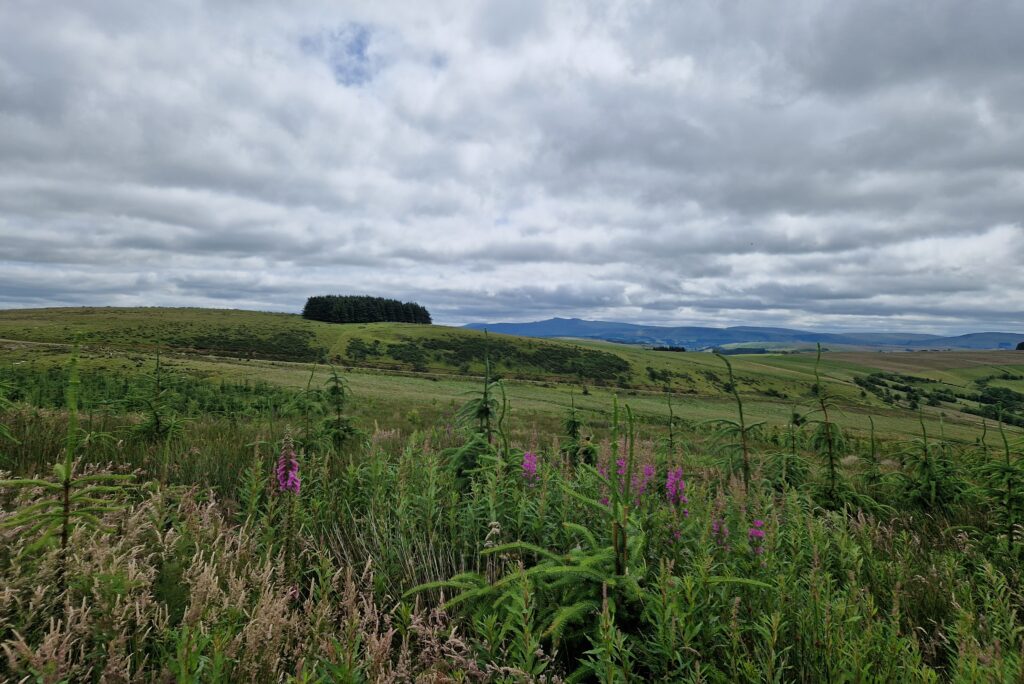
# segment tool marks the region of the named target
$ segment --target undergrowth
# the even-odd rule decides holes
[[[272,410],[261,410],[257,391],[248,409],[228,414],[182,408],[178,381],[154,364],[149,379],[121,392],[119,381],[66,369],[64,408],[30,406],[31,387],[5,391],[15,400],[0,411],[0,599],[0,679],[15,681],[274,681],[319,682],[491,681],[708,682],[761,681],[1021,681],[1024,677],[1022,542],[1024,482],[1020,440],[1000,424],[998,443],[956,444],[927,432],[907,443],[853,439],[839,431],[819,380],[809,406],[796,406],[784,431],[764,431],[744,418],[742,396],[725,360],[738,419],[700,425],[675,421],[687,408],[676,403],[665,435],[639,425],[628,405],[614,404],[609,429],[594,430],[570,404],[561,435],[515,432],[515,414],[484,348],[484,381],[453,421],[405,434],[384,426],[360,429],[348,412],[359,401],[336,370],[322,387],[311,382]],[[78,384],[99,383],[120,398],[101,411],[81,412],[81,399],[102,391]]]

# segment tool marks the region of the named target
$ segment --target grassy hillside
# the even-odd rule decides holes
[[[158,348],[188,353],[301,362],[317,361],[396,370],[472,373],[482,373],[486,346],[495,372],[520,377],[563,379],[628,384],[630,368],[617,356],[558,341],[550,342],[496,335],[485,345],[484,333],[456,328],[399,323],[337,324],[309,321],[292,314],[185,308],[79,308],[2,311],[0,315],[0,339],[70,344],[77,336],[85,346],[150,352]]]
[[[327,352],[317,328],[328,324],[310,322],[292,314],[189,308],[134,308],[83,307],[0,311],[0,338],[53,343],[70,343],[78,336],[84,345],[146,352],[160,348],[244,357],[304,361],[318,360]]]
[[[667,394],[674,398],[676,414],[695,421],[724,417],[732,410],[725,388],[727,378],[722,361],[708,353],[657,352],[636,346],[593,341],[541,340],[485,333],[461,328],[390,323],[337,325],[304,320],[298,315],[228,310],[144,308],[82,308],[1,311],[0,316],[0,366],[62,364],[76,334],[82,340],[85,367],[142,372],[158,347],[171,354],[170,367],[198,377],[301,387],[310,381],[310,363],[347,366],[354,391],[363,400],[359,412],[367,420],[389,417],[415,427],[416,420],[452,411],[480,381],[486,348],[493,372],[509,381],[506,386],[517,410],[542,423],[558,421],[573,393],[580,408],[596,422],[605,420],[613,392],[630,402],[639,413],[656,422],[667,418]],[[885,432],[905,435],[918,431],[918,407],[935,433],[941,418],[947,436],[967,440],[974,436],[982,418],[964,411],[984,412],[981,393],[994,386],[1024,393],[1024,354],[1013,352],[826,353],[821,364],[821,380],[844,409],[839,422],[854,430],[866,430],[870,414]],[[794,411],[805,413],[814,405],[815,355],[805,353],[732,356],[739,392],[746,398],[751,418],[783,426]],[[314,381],[320,383],[327,375],[322,364]],[[887,378],[865,380],[878,372]]]
[[[525,681],[862,681],[985,682],[1021,681],[1024,670],[1024,542],[1024,431],[992,430],[981,440],[974,411],[1024,398],[1018,355],[840,354],[735,356],[735,376],[727,375],[724,358],[601,343],[550,343],[499,336],[486,340],[505,382],[484,384],[473,373],[482,361],[484,338],[437,326],[317,326],[287,315],[154,309],[103,312],[7,312],[7,338],[0,340],[0,587],[0,681],[448,681],[517,683]],[[729,422],[738,412],[727,377],[742,396],[746,425]],[[305,358],[309,352],[350,366],[255,357]],[[881,439],[866,438],[871,417]]]

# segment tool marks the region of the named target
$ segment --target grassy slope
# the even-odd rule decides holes
[[[304,386],[309,376],[309,362],[324,356],[349,364],[346,354],[350,340],[379,341],[383,350],[394,344],[454,340],[459,343],[482,339],[482,332],[456,328],[402,324],[337,325],[308,321],[290,314],[200,309],[138,309],[88,308],[0,311],[0,339],[66,344],[79,334],[86,348],[86,364],[139,367],[157,345],[177,351],[171,363],[186,371],[211,377],[262,379],[285,385]],[[498,364],[497,372],[523,380],[506,383],[514,410],[524,419],[552,425],[568,405],[571,393],[593,424],[605,421],[614,390],[640,414],[656,420],[667,415],[664,387],[672,389],[677,415],[693,421],[732,416],[732,406],[719,387],[726,376],[721,361],[707,353],[655,352],[638,347],[603,342],[538,340],[493,334],[492,338],[526,352],[546,349],[591,350],[613,354],[631,364],[625,389],[600,388],[589,382],[590,396],[580,396],[580,378],[531,366]],[[967,387],[974,378],[1006,371],[1024,374],[1024,356],[1013,352],[890,353],[826,353],[822,363],[823,380],[844,407],[838,421],[851,429],[866,430],[870,414],[884,433],[908,435],[918,430],[916,413],[884,405],[873,396],[862,397],[853,377],[880,369],[935,379],[951,387]],[[364,419],[413,423],[450,412],[478,386],[482,363],[475,360],[457,367],[438,355],[429,357],[421,374],[385,352],[348,373]],[[808,354],[732,356],[740,391],[747,397],[749,418],[783,425],[794,408],[806,412],[814,403],[809,391],[814,379],[814,355]],[[923,409],[935,433],[942,413],[947,436],[970,440],[979,421],[947,405]],[[0,363],[63,361],[65,349],[7,344],[0,348]],[[1020,381],[1007,380],[1004,385],[1015,389]],[[267,361],[295,358],[298,362]]]

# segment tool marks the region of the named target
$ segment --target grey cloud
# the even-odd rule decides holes
[[[45,8],[23,1],[0,6],[0,307],[63,304],[193,304],[297,311],[310,293],[363,292],[423,301],[442,323],[573,315],[656,323],[818,325],[841,330],[865,326],[957,331],[993,325],[1022,328],[1024,178],[1024,44],[1017,38],[1024,11],[1017,2],[794,0],[755,6],[732,3],[481,3],[470,13],[462,2],[313,4],[171,2],[158,5],[107,1]]]
[[[872,88],[891,87],[922,81],[952,80],[970,90],[982,86],[1012,69],[1024,59],[1024,46],[1020,40],[1019,27],[1024,25],[1024,9],[1019,3],[985,2],[966,4],[952,0],[916,0],[894,4],[877,0],[854,3],[829,3],[812,21],[813,34],[801,49],[794,51],[793,59],[816,89],[855,94]]]

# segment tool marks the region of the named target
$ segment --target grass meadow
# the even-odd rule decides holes
[[[663,352],[596,342],[525,340],[437,326],[320,324],[280,314],[151,309],[0,311],[0,680],[42,682],[1024,682],[1024,436],[1018,424],[1024,357],[1011,352],[766,354],[739,357]]]

